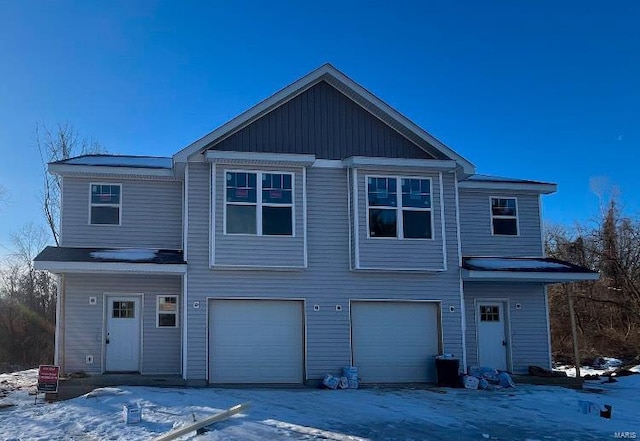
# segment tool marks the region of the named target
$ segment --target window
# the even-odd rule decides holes
[[[293,236],[293,175],[288,173],[244,172],[228,171],[226,175],[225,201],[226,207],[225,234],[241,234],[275,236]]]
[[[112,318],[135,318],[135,302],[131,301],[113,301],[112,310]]]
[[[178,297],[174,295],[169,296],[157,296],[157,327],[177,327],[178,323],[177,315],[178,311],[178,307],[177,303]]]
[[[480,320],[484,322],[484,321],[491,322],[500,322],[499,306],[488,306],[480,305]]]
[[[431,180],[419,178],[367,177],[367,196],[369,227],[369,237],[376,238],[425,239],[432,239],[431,190]]]
[[[518,236],[517,206],[516,198],[503,198],[491,197],[492,231],[494,235],[505,235]]]
[[[95,225],[120,225],[121,203],[121,184],[97,184],[90,184],[91,189],[90,202],[90,224]]]

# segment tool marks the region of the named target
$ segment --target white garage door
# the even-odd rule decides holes
[[[301,301],[247,300],[211,300],[209,307],[209,379],[210,383],[301,383],[303,379],[303,307]]]
[[[353,363],[358,369],[362,383],[427,382],[436,380],[434,356],[439,353],[438,307],[437,303],[417,302],[388,302],[384,301],[372,302],[357,301],[351,303],[351,316]]]

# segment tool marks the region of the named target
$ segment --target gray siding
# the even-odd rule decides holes
[[[302,169],[278,169],[278,171],[293,172],[295,179],[293,185],[295,194],[293,206],[295,223],[294,225],[294,237],[278,236],[270,236],[228,235],[224,234],[225,176],[225,171],[240,170],[249,171],[245,168],[240,167],[216,165],[215,182],[215,216],[214,265],[220,266],[295,267],[304,267],[304,232],[303,209],[303,182]],[[274,171],[270,168],[250,167],[250,171]]]
[[[542,256],[541,223],[539,205],[539,195],[518,191],[509,192],[492,190],[460,189],[459,194],[462,252],[463,256],[496,256],[529,257]],[[519,231],[519,236],[492,236],[490,197],[517,197]]]
[[[511,335],[511,354],[514,373],[528,373],[528,367],[532,365],[550,368],[550,363],[548,341],[548,330],[546,316],[545,290],[543,284],[525,283],[516,283],[465,282],[464,288],[467,328],[466,335],[467,357],[468,366],[477,365],[478,361],[478,353],[476,327],[476,314],[474,301],[489,298],[504,298],[509,300],[509,311]],[[516,309],[516,303],[520,303],[522,309]]]
[[[181,278],[176,276],[135,275],[69,274],[65,276],[66,287],[65,296],[65,372],[83,371],[94,375],[103,372],[103,336],[105,312],[104,294],[143,294],[142,353],[142,374],[181,374],[181,317],[178,328],[156,328],[156,299],[158,295],[181,295]],[[93,355],[94,363],[90,365],[85,363],[85,355]],[[97,305],[90,305],[88,299],[92,296],[97,297]],[[180,296],[178,302],[180,308]]]
[[[61,229],[61,246],[74,247],[124,247],[129,248],[142,247],[164,249],[182,249],[182,183],[177,181],[145,180],[65,177],[63,181],[63,189]],[[122,184],[121,226],[89,225],[89,204],[90,186],[91,182]]]
[[[209,165],[201,163],[189,163],[188,302],[199,301],[201,305],[207,305],[207,298],[294,298],[305,299],[306,351],[306,379],[320,379],[327,372],[338,372],[351,361],[349,307],[350,300],[364,299],[427,300],[442,300],[443,350],[459,355],[462,351],[460,294],[455,217],[455,203],[446,208],[447,226],[447,246],[450,271],[434,274],[363,272],[350,272],[348,206],[347,201],[348,187],[345,169],[310,168],[307,175],[308,237],[308,269],[301,271],[247,271],[211,270],[208,265],[209,215]],[[192,380],[207,379],[207,308],[187,310],[188,330],[187,377]],[[455,312],[449,313],[449,306],[455,306]],[[312,310],[314,305],[321,306],[319,311]],[[342,305],[342,311],[336,311],[336,305]]]
[[[214,146],[215,150],[254,152],[315,154],[319,159],[342,159],[352,156],[435,159],[431,155],[387,125],[327,83],[322,81]]]
[[[358,249],[359,267],[365,269],[414,270],[443,270],[445,266],[444,259],[441,213],[442,202],[440,196],[440,187],[439,176],[437,172],[391,172],[378,169],[357,169],[358,185],[358,229],[357,234],[353,233],[354,240],[358,240]],[[431,178],[432,220],[433,239],[426,240],[385,238],[368,238],[367,188],[367,176],[385,176],[394,177],[401,176]],[[446,202],[451,207],[455,207],[454,176],[450,173],[445,173],[443,179]],[[450,212],[450,218],[444,222],[450,225],[455,225],[455,212]],[[356,253],[354,242],[353,252]],[[396,220],[401,223],[401,217]]]

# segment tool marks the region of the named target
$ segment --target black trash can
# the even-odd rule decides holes
[[[441,387],[460,387],[459,373],[458,375],[460,359],[447,357],[437,356],[435,360],[437,376],[437,385]]]

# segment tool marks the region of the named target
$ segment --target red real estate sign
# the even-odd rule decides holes
[[[57,393],[58,389],[59,366],[47,365],[40,365],[38,373],[38,383],[37,390],[40,392]]]

